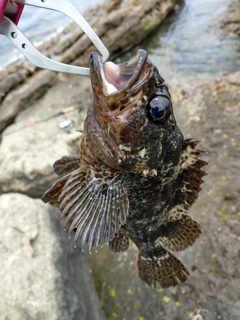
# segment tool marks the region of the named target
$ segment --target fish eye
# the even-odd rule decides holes
[[[170,105],[171,103],[167,97],[161,96],[155,96],[148,104],[146,109],[147,113],[148,116],[151,121],[158,123],[164,123],[168,118],[170,114]]]

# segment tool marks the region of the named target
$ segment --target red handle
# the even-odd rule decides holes
[[[24,6],[24,4],[20,4],[13,1],[10,1],[9,3],[11,6],[11,11],[7,12],[6,9],[8,2],[8,0],[0,0],[0,23],[4,14],[6,16],[10,19],[17,25],[21,16]]]

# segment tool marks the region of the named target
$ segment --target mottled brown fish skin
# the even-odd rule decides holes
[[[109,249],[115,252],[128,250],[130,238],[140,250],[136,265],[138,273],[142,280],[155,287],[158,282],[162,287],[174,286],[186,281],[188,272],[184,265],[168,250],[181,251],[194,243],[201,233],[200,226],[186,214],[197,198],[205,173],[201,168],[207,163],[199,158],[204,152],[195,148],[199,141],[184,138],[176,123],[169,91],[157,69],[148,58],[145,50],[140,50],[131,60],[118,66],[108,63],[102,64],[100,56],[94,52],[90,55],[90,64],[93,99],[88,111],[80,144],[80,156],[64,156],[53,165],[59,178],[42,198],[45,202],[60,201],[61,218],[65,218],[65,228],[69,225],[69,233],[75,231],[75,244],[80,238],[83,249],[86,242],[90,251],[92,247],[102,246],[109,240]]]

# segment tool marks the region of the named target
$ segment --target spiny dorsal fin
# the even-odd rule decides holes
[[[196,145],[200,143],[198,140],[186,139],[184,144],[182,153],[181,157],[180,170],[179,174],[177,178],[175,195],[173,199],[173,205],[181,207],[185,211],[189,209],[196,200],[198,198],[198,194],[201,190],[200,186],[203,182],[202,177],[207,174],[201,168],[209,163],[198,158],[207,152],[201,150],[195,149]]]
[[[89,253],[92,247],[103,246],[109,240],[111,240],[125,222],[128,214],[129,203],[126,190],[122,181],[118,175],[108,178],[96,178],[90,168],[87,170],[80,167],[69,174],[62,177],[54,183],[52,187],[44,194],[42,198],[44,202],[53,201],[52,194],[59,195],[58,199],[61,203],[59,208],[62,213],[60,219],[66,218],[64,227],[65,229],[70,223],[69,234],[75,230],[74,244],[81,238],[81,245],[83,250],[85,243],[88,243]],[[59,181],[64,181],[64,184],[59,184]]]

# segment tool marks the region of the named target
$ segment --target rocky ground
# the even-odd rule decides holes
[[[74,250],[62,228],[59,227],[59,217],[58,210],[52,206],[45,206],[40,199],[34,199],[19,193],[9,193],[0,195],[1,225],[0,223],[1,240],[0,244],[1,262],[0,276],[1,290],[0,309],[1,319],[17,320],[67,319],[79,319],[79,314],[84,319],[101,320],[105,319],[97,296],[89,269],[88,257],[83,255],[79,249]]]
[[[72,238],[69,242],[60,222],[58,210],[52,206],[43,204],[39,199],[55,178],[52,168],[53,162],[64,154],[77,153],[80,134],[74,130],[81,127],[86,114],[86,107],[91,96],[90,80],[83,77],[75,77],[58,76],[43,70],[45,77],[40,77],[38,73],[31,78],[42,82],[40,95],[33,95],[36,83],[29,78],[24,84],[11,90],[5,103],[5,108],[10,102],[21,106],[21,111],[15,119],[15,123],[4,130],[0,151],[0,210],[2,217],[0,224],[1,233],[0,248],[0,287],[3,288],[0,301],[0,314],[4,320],[21,319],[108,319],[145,320],[149,319],[166,320],[238,320],[240,313],[240,175],[240,72],[225,75],[209,83],[190,87],[185,85],[189,80],[171,83],[171,79],[167,79],[172,93],[176,117],[185,137],[191,137],[202,140],[200,148],[209,151],[203,158],[210,163],[200,197],[191,211],[192,217],[202,225],[202,237],[190,248],[178,255],[188,268],[191,274],[187,282],[174,288],[155,291],[144,284],[137,276],[135,270],[136,248],[132,245],[126,254],[117,255],[110,253],[107,246],[92,255],[89,263],[89,256],[73,248]],[[34,126],[29,125],[71,106],[75,111],[42,122]],[[63,130],[66,120],[70,125]],[[110,12],[114,7],[108,7]]]
[[[232,37],[240,36],[240,1],[238,0],[236,0],[232,2],[228,10],[228,14],[227,14],[226,18],[223,19],[222,23],[222,27],[225,31],[226,33]]]

